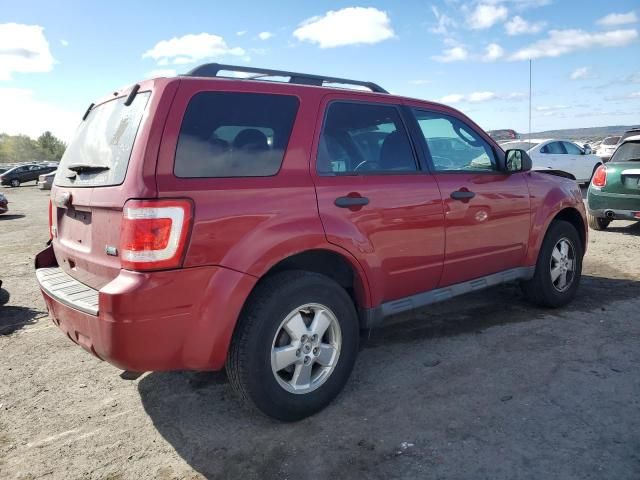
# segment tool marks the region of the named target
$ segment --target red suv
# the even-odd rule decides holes
[[[532,164],[525,151],[504,151],[463,113],[436,103],[390,95],[373,83],[287,72],[208,64],[180,77],[145,81],[91,104],[63,158],[52,188],[50,207],[50,244],[36,259],[36,274],[52,319],[71,340],[98,357],[124,369],[135,371],[187,369],[216,370],[226,367],[232,386],[265,414],[284,420],[297,420],[324,408],[342,390],[356,360],[360,330],[378,326],[389,316],[504,282],[520,281],[528,299],[553,308],[572,300],[579,283],[587,234],[584,205],[576,182],[530,170]],[[225,78],[220,74],[232,70],[253,74],[255,78]],[[357,85],[360,90],[335,87]]]

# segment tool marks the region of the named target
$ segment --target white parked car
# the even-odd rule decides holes
[[[598,155],[604,163],[609,160],[615,151],[620,140],[621,136],[610,136],[605,138],[604,138],[600,145],[596,151],[596,155]]]
[[[533,139],[502,143],[501,147],[505,150],[510,149],[521,149],[526,151],[532,160],[533,170],[554,170],[568,173],[573,176],[578,183],[588,183],[599,165],[603,163],[600,157],[593,153],[588,145],[582,147],[573,142],[568,140],[546,139]]]

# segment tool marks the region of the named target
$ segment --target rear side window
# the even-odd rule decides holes
[[[111,100],[92,109],[87,118],[79,126],[74,138],[66,149],[61,161],[55,180],[56,185],[82,187],[110,186],[121,184],[125,177],[135,139],[147,104],[150,96],[150,92],[142,92],[137,94],[131,105],[125,106],[126,97]],[[70,171],[69,166],[75,169]]]
[[[570,142],[562,142],[563,145],[567,154],[575,155],[579,155],[583,154],[583,151],[576,145]]]
[[[406,129],[395,106],[366,104],[362,103],[334,102],[329,107],[325,120],[318,148],[317,163],[317,171],[322,174],[351,174],[415,172],[417,168],[415,159]]]
[[[291,96],[250,93],[222,92],[202,92],[197,94],[190,100],[181,126],[175,158],[174,173],[177,177],[187,178],[228,177],[258,177],[275,175],[279,170],[288,144],[298,107],[298,98]]]

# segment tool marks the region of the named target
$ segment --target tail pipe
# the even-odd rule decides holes
[[[615,215],[614,211],[610,210],[607,210],[605,213],[606,218],[611,219],[613,219]]]

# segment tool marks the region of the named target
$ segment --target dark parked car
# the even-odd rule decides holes
[[[1,185],[9,185],[13,187],[17,187],[26,182],[33,181],[38,181],[38,177],[43,174],[49,173],[56,170],[57,167],[53,166],[33,164],[34,165],[26,165],[18,166],[8,170],[0,175],[0,181]]]
[[[178,78],[148,80],[92,103],[63,157],[52,188],[49,215],[51,244],[36,257],[36,275],[53,322],[75,343],[100,358],[128,371],[227,369],[232,387],[266,414],[284,420],[297,420],[320,410],[335,397],[347,381],[358,352],[359,330],[382,325],[389,316],[503,282],[520,281],[528,299],[551,308],[568,304],[577,292],[587,237],[585,207],[576,181],[531,170],[531,158],[523,150],[504,150],[467,116],[451,107],[392,95],[373,83],[287,72],[208,64]],[[291,80],[287,83],[255,79],[219,78],[217,72],[229,70]],[[371,92],[325,87],[326,83],[366,86]]]

